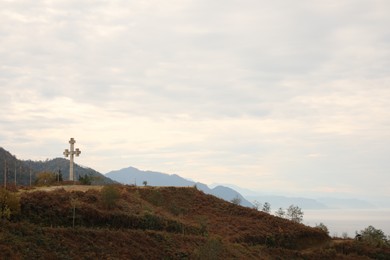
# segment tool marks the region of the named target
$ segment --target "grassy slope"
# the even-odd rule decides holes
[[[102,199],[101,191],[97,188],[86,190],[84,186],[72,191],[62,189],[51,191],[22,192],[21,197],[21,215],[11,223],[3,223],[0,229],[0,254],[2,258],[19,259],[99,259],[154,259],[158,258],[179,259],[219,259],[223,258],[250,259],[274,259],[278,257],[287,259],[359,259],[352,249],[350,257],[341,255],[335,248],[325,247],[330,241],[329,237],[321,231],[250,209],[234,205],[191,188],[164,188],[117,186],[120,195],[115,204],[106,205]],[[74,204],[76,209],[75,222],[77,228],[72,228],[72,216]]]

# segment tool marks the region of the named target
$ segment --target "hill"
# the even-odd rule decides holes
[[[194,188],[164,187],[141,187],[116,185],[103,187],[95,186],[71,186],[22,191],[19,192],[21,208],[20,213],[13,216],[11,221],[3,221],[0,227],[0,255],[2,259],[368,259],[357,255],[354,242],[333,244],[327,234],[318,229],[312,228],[245,207],[238,206],[202,192]],[[390,253],[383,249],[378,252],[372,250],[358,254],[381,254],[386,258]]]
[[[170,175],[165,173],[150,171],[143,171],[133,167],[130,167],[110,172],[105,174],[109,178],[123,184],[143,185],[143,182],[146,181],[148,186],[161,186],[184,187],[191,187],[195,186],[207,194],[210,194],[223,199],[227,201],[230,201],[236,198],[240,200],[242,206],[250,207],[254,206],[250,202],[243,197],[240,193],[231,188],[219,185],[211,189],[205,184],[188,180],[179,176],[175,174]]]
[[[41,161],[35,161],[27,160],[29,161],[20,160],[9,152],[0,147],[0,183],[4,183],[5,176],[8,184],[14,184],[24,186],[30,186],[30,172],[31,174],[31,184],[35,181],[37,174],[41,172],[50,172],[58,174],[60,172],[65,180],[69,180],[69,160],[62,158],[56,158],[51,160]],[[77,180],[79,176],[83,176],[88,175],[92,176],[94,180],[94,184],[105,184],[116,183],[104,175],[90,168],[82,167],[75,163],[74,168],[75,175]],[[6,177],[4,174],[6,168]]]

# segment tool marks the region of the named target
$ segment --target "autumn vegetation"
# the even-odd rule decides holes
[[[140,187],[118,185],[96,186],[76,186],[58,187],[49,191],[42,188],[15,191],[11,192],[0,188],[0,200],[2,224],[0,228],[0,255],[2,259],[224,259],[389,259],[390,250],[387,244],[374,244],[370,242],[348,240],[333,241],[323,229],[308,227],[295,221],[277,217],[264,212],[234,204],[203,193],[195,188],[153,187],[146,186]]]
[[[142,187],[113,185],[113,181],[91,169],[76,166],[78,174],[77,182],[63,181],[62,173],[68,173],[69,161],[60,158],[36,162],[19,160],[0,147],[0,168],[4,170],[4,174],[0,174],[0,181],[7,189],[0,189],[0,259],[390,259],[389,241],[382,231],[371,227],[361,231],[361,240],[330,238],[325,224],[321,223],[313,228],[301,225],[303,214],[299,207],[293,205],[285,210],[280,208],[278,217],[271,215],[271,205],[267,202],[263,205],[256,202],[253,209],[240,206],[240,198],[236,198],[229,202],[205,194],[196,188],[150,187],[145,180]]]

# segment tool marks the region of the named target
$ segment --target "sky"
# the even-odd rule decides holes
[[[131,166],[141,169],[169,173],[205,183],[229,183],[260,192],[288,195],[371,197],[390,197],[390,2],[386,0],[331,0],[327,1],[199,0],[132,1],[128,0],[33,0],[0,0],[0,145],[21,159],[43,160],[62,156],[71,136],[82,153],[74,161],[103,173]]]

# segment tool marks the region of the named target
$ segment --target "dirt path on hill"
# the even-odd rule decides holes
[[[60,189],[63,189],[67,191],[80,191],[85,192],[88,190],[94,189],[95,190],[101,190],[103,186],[85,185],[62,185],[58,186],[51,186],[35,187],[31,189],[25,190],[18,190],[21,192],[27,192],[42,191],[46,191],[48,192]]]

